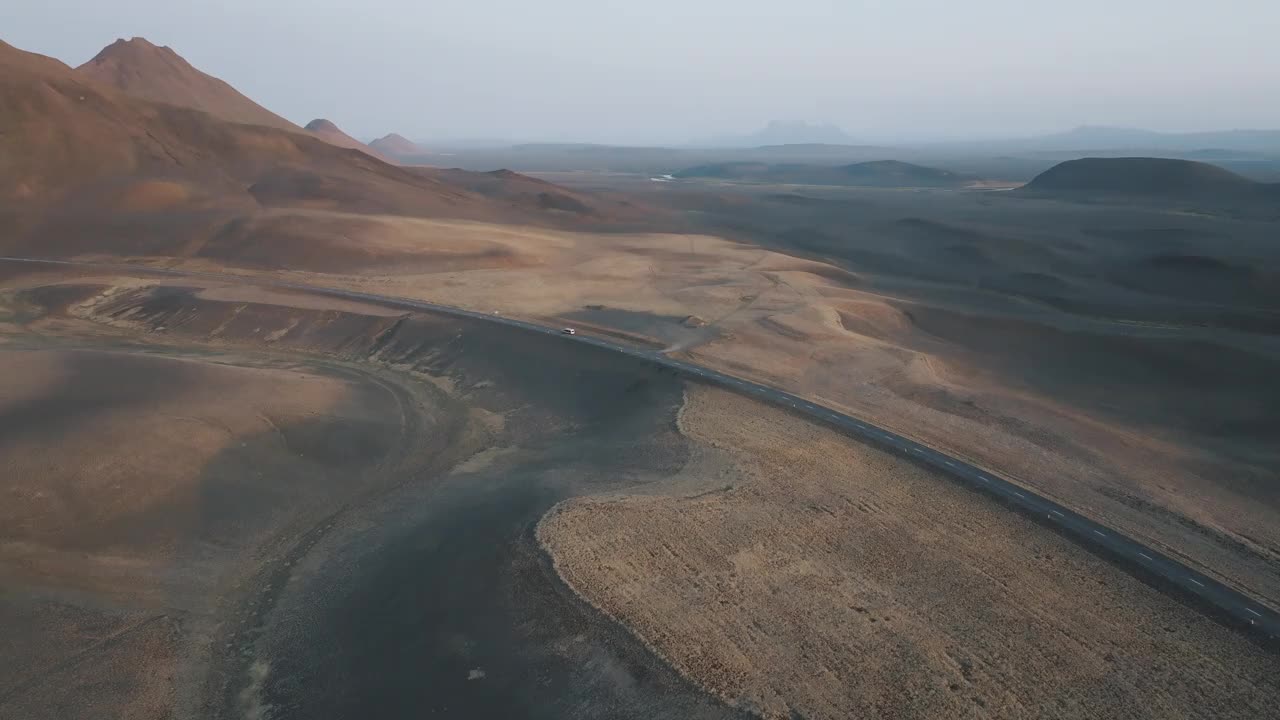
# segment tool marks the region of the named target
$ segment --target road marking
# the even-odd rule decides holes
[[[1064,517],[1063,513],[1059,511],[1055,510],[1051,510],[1051,513],[1060,517]]]
[[[916,453],[917,454],[923,454],[923,450],[917,447],[916,448],[912,448],[912,452]]]
[[[1013,490],[1013,494],[1018,497],[1021,498],[1025,499],[1025,495],[1019,492]]]
[[[978,479],[984,483],[989,482],[988,478],[979,475]]]
[[[1263,617],[1260,613],[1250,608],[1245,608],[1246,611],[1258,617]]]
[[[1199,581],[1194,578],[1188,578],[1190,581],[1201,587],[1205,587],[1205,584]]]
[[[1106,537],[1106,535],[1102,532],[1097,530],[1093,530],[1094,533],[1102,537]]]
[[[955,463],[949,460],[944,463],[949,467],[956,467]]]
[[[1150,556],[1144,553],[1140,552],[1138,554],[1143,558],[1149,561],[1155,562],[1154,561],[1154,559]]]

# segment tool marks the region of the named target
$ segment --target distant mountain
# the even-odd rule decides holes
[[[1065,132],[1052,134],[1032,139],[1062,149],[1078,149],[1140,147],[1150,145],[1165,137],[1160,133],[1143,129],[1105,126],[1081,126]]]
[[[262,107],[225,82],[195,68],[169,47],[159,47],[140,37],[129,40],[121,39],[106,47],[91,60],[77,68],[77,72],[99,83],[114,87],[128,95],[147,100],[200,110],[227,121],[273,127],[296,131],[301,128]]]
[[[342,131],[336,124],[329,120],[321,118],[314,120],[307,124],[305,129],[329,144],[340,147],[359,150],[379,159],[389,160],[380,153]]]
[[[721,137],[694,144],[707,147],[740,147],[747,148],[780,145],[846,145],[853,144],[853,140],[840,128],[832,124],[799,122],[789,122],[774,120],[762,129],[747,135]]]
[[[1149,198],[1179,200],[1189,199],[1244,203],[1260,200],[1275,200],[1280,198],[1276,186],[1256,182],[1212,164],[1178,159],[1134,157],[1130,158],[1087,158],[1061,163],[1039,175],[1021,189],[1023,193],[1077,197]]]
[[[427,154],[424,149],[401,135],[392,133],[369,143],[369,147],[382,154],[391,157],[402,158]]]
[[[1280,156],[1280,130],[1239,130],[1180,133],[1166,133],[1134,128],[1099,126],[1081,126],[1070,131],[1033,137],[942,144],[946,147],[1005,152],[1094,152],[1124,150],[1155,150],[1178,153],[1207,150],[1256,153]]]
[[[961,187],[976,180],[950,171],[892,160],[882,160],[835,166],[800,164],[773,164],[757,162],[726,162],[691,167],[673,174],[676,178],[712,178],[738,181],[839,186],[900,187]]]

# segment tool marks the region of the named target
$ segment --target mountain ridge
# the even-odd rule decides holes
[[[78,67],[76,71],[99,83],[111,86],[128,95],[142,99],[200,110],[227,121],[301,131],[298,126],[255,102],[221,79],[199,70],[168,46],[157,46],[142,37],[135,37],[129,40],[120,39],[105,47],[92,59]]]

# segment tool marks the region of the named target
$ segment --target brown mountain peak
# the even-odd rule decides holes
[[[327,119],[321,118],[317,118],[308,123],[304,128],[313,132],[335,132],[342,133],[341,129],[334,123]]]
[[[156,45],[144,38],[136,37],[129,40],[119,39],[106,47],[91,60],[78,68],[79,72],[93,80],[113,87],[135,97],[199,110],[232,122],[275,127],[297,131],[297,126],[263,108],[225,82],[198,70],[171,48]]]
[[[426,154],[421,147],[399,134],[391,133],[370,143],[370,147],[384,154],[395,157],[402,157]]]
[[[335,146],[358,150],[371,156],[387,162],[392,162],[376,150],[345,133],[332,121],[322,118],[318,118],[305,125],[306,129],[319,138]]]

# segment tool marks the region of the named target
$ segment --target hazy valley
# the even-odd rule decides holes
[[[1138,134],[1097,128],[1021,141],[859,146],[836,127],[770,124],[757,140],[811,132],[816,142],[675,148],[564,144],[444,148],[394,132],[366,143],[327,119],[296,125],[156,44],[119,40],[79,68],[0,43],[0,457],[0,620],[11,632],[0,650],[0,717],[709,717],[1265,717],[1280,691],[1274,624],[1280,610],[1280,444],[1280,146],[1269,134]],[[1090,522],[1091,533],[1035,508],[1041,499]],[[970,482],[990,475],[1020,501]]]

